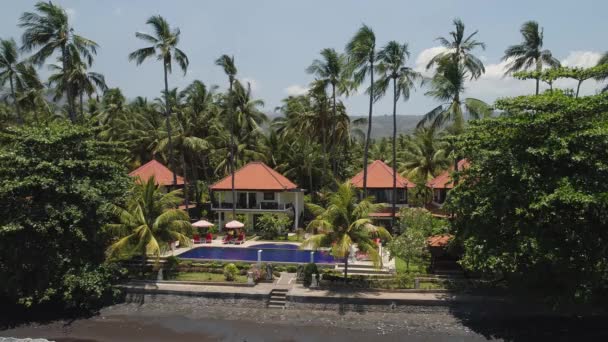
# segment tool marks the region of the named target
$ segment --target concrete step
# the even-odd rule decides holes
[[[395,275],[388,273],[382,273],[372,274],[365,272],[351,272],[349,269],[348,274],[349,276],[354,275],[359,276],[378,277],[378,278],[385,277],[392,277]]]
[[[351,268],[372,269],[377,269],[371,264],[353,264],[349,263],[348,266],[349,270]],[[340,264],[336,264],[336,268],[344,268],[344,264],[342,263],[338,263]]]
[[[286,300],[286,296],[284,295],[278,295],[274,294],[270,296],[270,300],[280,300],[284,301]]]
[[[351,268],[349,267],[347,271],[349,272],[347,273],[356,273],[375,274],[388,274],[390,273],[386,270],[382,269],[375,269],[355,268]],[[341,268],[337,268],[336,271],[343,273],[345,269]]]
[[[271,305],[279,305],[283,306],[285,305],[285,301],[280,301],[270,300],[268,303],[269,307]]]
[[[286,293],[290,290],[288,289],[274,289],[270,292],[275,293]]]
[[[267,308],[272,309],[283,309],[285,308],[283,304],[279,305],[268,305]]]

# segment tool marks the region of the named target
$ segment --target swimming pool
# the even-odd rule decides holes
[[[202,246],[194,248],[178,255],[179,258],[216,260],[247,261],[258,261],[258,250],[262,250],[261,259],[264,262],[307,263],[310,262],[310,250],[299,250],[297,245],[281,244],[261,244],[243,248]],[[315,263],[335,264],[336,260],[327,251],[314,251],[313,259]]]

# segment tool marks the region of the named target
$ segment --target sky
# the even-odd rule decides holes
[[[143,96],[150,98],[158,97],[163,86],[162,65],[153,58],[139,66],[127,60],[128,53],[147,45],[135,37],[135,31],[150,32],[145,22],[149,16],[160,14],[173,26],[181,30],[180,48],[188,55],[190,63],[186,76],[176,67],[169,79],[170,87],[183,88],[196,79],[225,88],[228,82],[220,67],[214,65],[214,60],[222,54],[234,55],[240,81],[250,82],[254,96],[265,101],[265,112],[272,112],[286,96],[304,93],[313,77],[304,71],[325,47],[341,51],[360,26],[365,23],[374,30],[378,48],[391,40],[409,44],[411,55],[409,65],[424,73],[426,63],[439,49],[436,37],[447,35],[453,28],[453,18],[462,18],[469,34],[478,29],[477,39],[487,44],[486,50],[474,51],[485,63],[486,72],[480,79],[466,84],[465,96],[478,98],[489,103],[500,97],[526,94],[534,91],[534,81],[520,81],[503,76],[505,63],[501,58],[506,47],[521,42],[520,25],[527,20],[537,20],[544,29],[544,45],[566,66],[593,66],[607,48],[604,34],[608,28],[605,15],[608,11],[608,1],[596,0],[495,1],[491,0],[435,0],[431,1],[347,0],[313,0],[299,1],[277,0],[168,1],[136,0],[123,1],[115,0],[58,0],[54,2],[65,8],[77,33],[95,41],[100,45],[92,70],[103,73],[110,87],[119,87],[128,98]],[[16,24],[23,11],[33,11],[35,1],[0,0],[0,38],[14,37],[20,43],[22,31]],[[424,95],[426,88],[419,88],[413,93],[409,100],[398,104],[398,114],[422,115],[441,103]],[[368,115],[368,98],[362,90],[343,100],[350,115]],[[392,114],[392,100],[386,96],[374,105],[374,115]],[[582,87],[582,94],[594,94],[602,85],[589,80]],[[561,86],[575,87],[572,81],[562,81]],[[42,67],[41,75],[48,75],[48,67]]]

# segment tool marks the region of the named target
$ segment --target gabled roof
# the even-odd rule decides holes
[[[279,173],[262,162],[250,162],[235,172],[235,190],[254,190],[281,191],[298,189],[297,185],[292,182],[284,176]],[[217,182],[210,187],[211,190],[231,190],[232,175],[231,177],[230,175]]]
[[[393,184],[393,169],[380,160],[376,160],[367,166],[367,188],[392,188]],[[397,188],[411,188],[415,187],[415,184],[411,182],[397,173]],[[350,180],[351,184],[357,188],[363,188],[363,170]]]
[[[454,170],[453,165],[450,169],[443,172],[436,177],[426,183],[427,187],[435,189],[450,189],[454,187],[453,180],[452,182],[451,174]],[[461,171],[469,167],[470,165],[467,159],[463,159],[457,162],[457,167],[460,172]]]
[[[435,235],[428,238],[427,241],[428,246],[433,247],[445,247],[449,244],[450,240],[454,237],[450,234],[442,234],[440,235]]]
[[[173,185],[173,175],[172,171],[165,166],[159,162],[153,159],[147,163],[141,166],[128,174],[132,177],[138,178],[142,181],[146,181],[152,176],[154,176],[156,184],[166,186]],[[183,185],[184,181],[183,177],[177,175],[177,185]]]

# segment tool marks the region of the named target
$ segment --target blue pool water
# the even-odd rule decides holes
[[[260,244],[245,248],[217,247],[208,247],[206,246],[196,247],[177,256],[181,258],[216,260],[247,261],[257,261],[258,250],[262,250],[261,260],[264,262],[269,262],[306,263],[310,262],[310,250],[299,250],[298,246],[285,244]],[[335,263],[334,257],[325,251],[314,251],[314,263],[326,263],[331,264]]]

